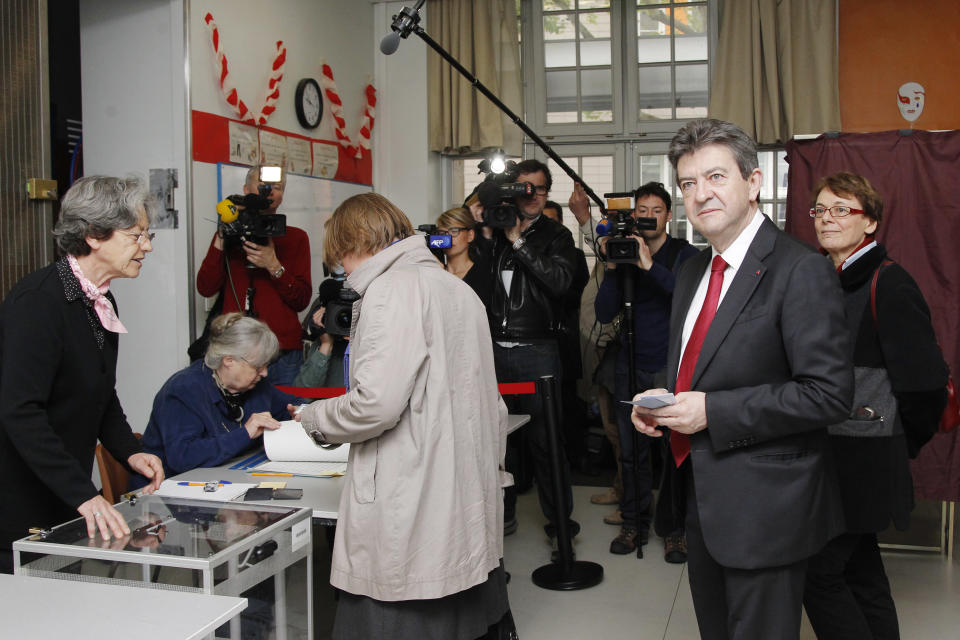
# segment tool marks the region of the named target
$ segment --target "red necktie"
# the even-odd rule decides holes
[[[685,348],[679,369],[675,386],[675,393],[689,391],[691,382],[702,345],[717,309],[723,282],[724,269],[729,265],[718,254],[712,261],[710,278],[705,299]],[[677,467],[679,467],[689,454],[690,450],[689,436],[675,431],[670,434],[671,450]]]

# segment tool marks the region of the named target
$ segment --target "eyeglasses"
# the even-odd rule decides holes
[[[257,365],[251,362],[245,358],[241,356],[235,356],[235,358],[242,361],[251,367],[258,372],[268,368],[268,364]]]
[[[119,230],[119,232],[130,237],[134,238],[136,243],[142,247],[148,242],[152,242],[156,235],[157,234],[145,230],[137,234],[123,230]]]
[[[822,218],[828,211],[833,218],[841,218],[853,214],[862,214],[866,212],[862,209],[857,209],[842,205],[836,205],[832,207],[828,207],[818,206],[809,210],[809,214],[811,218]]]
[[[451,227],[447,229],[438,228],[437,230],[438,234],[443,235],[449,235],[452,237],[457,237],[461,231],[466,231],[470,229],[466,227]]]
[[[535,195],[546,195],[549,193],[549,189],[544,185],[538,185],[534,186]]]

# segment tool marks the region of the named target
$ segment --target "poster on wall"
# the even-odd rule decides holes
[[[337,172],[339,159],[339,151],[337,145],[318,142],[313,142],[313,175],[317,177],[327,178],[331,179],[335,177]]]
[[[260,159],[263,164],[286,166],[289,155],[286,136],[264,130],[260,130]]]
[[[287,137],[287,161],[286,168],[288,172],[311,175],[311,156],[310,141],[294,137]]]
[[[252,165],[257,163],[259,155],[259,145],[256,127],[233,121],[229,121],[228,125],[229,145],[229,159],[231,163]]]

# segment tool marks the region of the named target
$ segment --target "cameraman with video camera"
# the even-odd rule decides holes
[[[565,227],[542,214],[553,181],[548,167],[538,160],[528,159],[515,165],[511,173],[514,184],[531,184],[530,194],[506,201],[495,210],[516,212],[496,222],[508,228],[494,228],[486,248],[490,252],[492,289],[488,312],[494,344],[494,354],[498,382],[529,382],[548,375],[556,376],[559,386],[562,370],[557,342],[563,333],[563,302],[574,276],[576,255],[573,237]],[[573,503],[566,455],[562,457],[562,474],[567,502],[567,514],[557,514],[548,451],[547,437],[539,396],[519,395],[506,399],[511,412],[531,415],[530,423],[510,436],[507,451],[507,468],[520,482],[525,475],[520,462],[526,450],[532,462],[541,508],[548,521],[545,530],[549,537],[555,537],[558,517],[571,518]],[[516,488],[511,486],[505,492],[504,533],[508,535],[516,530]],[[494,211],[485,203],[483,219],[489,222]],[[573,537],[579,532],[579,524],[570,520],[570,530]]]
[[[676,269],[682,261],[699,252],[684,239],[670,237],[667,226],[672,217],[671,197],[661,183],[649,182],[636,189],[632,220],[655,219],[655,228],[629,231],[628,238],[636,242],[636,261],[632,263],[607,260],[606,272],[595,299],[596,319],[604,324],[613,321],[623,307],[624,270],[634,269],[633,286],[634,358],[637,389],[653,388],[653,375],[666,367],[670,314]],[[652,470],[650,466],[649,438],[637,438],[639,449],[634,453],[634,429],[630,419],[630,406],[617,402],[616,415],[620,439],[623,488],[620,507],[623,524],[617,537],[611,542],[610,553],[626,554],[645,544],[649,537],[652,497]],[[621,347],[617,356],[614,394],[616,401],[632,399],[625,331],[620,330]],[[665,556],[668,562],[683,562],[685,558],[681,517],[667,530]],[[579,219],[589,217],[589,202],[581,186],[576,183],[569,207]],[[610,235],[600,238],[600,253],[604,254]],[[634,461],[639,469],[635,475]]]
[[[266,323],[279,339],[279,358],[269,367],[268,380],[275,385],[290,385],[302,365],[301,325],[297,313],[307,307],[312,295],[310,249],[307,234],[299,228],[286,227],[282,215],[275,224],[277,208],[282,204],[286,172],[266,183],[261,174],[262,165],[254,165],[248,172],[243,191],[245,197],[231,196],[233,216],[239,215],[242,225],[227,224],[222,211],[220,223],[197,275],[197,291],[207,297],[221,294],[223,302],[222,314],[237,311],[259,319]],[[262,206],[252,224],[244,217],[244,208]]]

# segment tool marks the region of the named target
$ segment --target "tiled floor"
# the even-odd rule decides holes
[[[634,640],[694,640],[699,637],[687,580],[686,565],[669,565],[662,560],[662,541],[654,537],[645,549],[645,557],[611,555],[608,550],[609,543],[617,533],[617,528],[603,523],[601,518],[614,508],[589,504],[589,496],[598,490],[594,487],[574,487],[575,517],[583,528],[575,543],[577,559],[597,562],[604,567],[604,580],[593,588],[567,592],[544,590],[534,585],[530,577],[533,570],[549,561],[551,551],[542,529],[543,520],[534,490],[520,497],[518,503],[519,531],[505,539],[505,561],[512,578],[509,588],[510,601],[521,640],[532,640],[630,638]],[[906,640],[940,640],[960,638],[960,564],[948,562],[945,557],[926,554],[886,553],[884,559],[898,608],[902,637]],[[806,640],[815,637],[805,620],[800,637]]]

